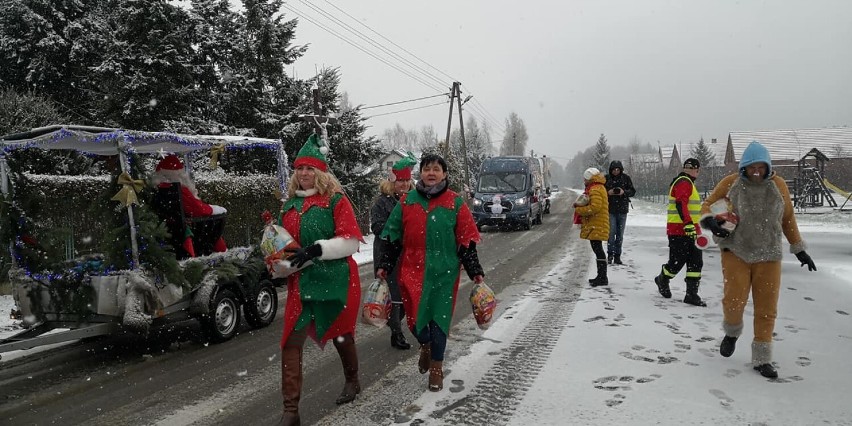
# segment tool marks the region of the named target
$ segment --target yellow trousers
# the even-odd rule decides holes
[[[749,292],[751,292],[754,308],[754,342],[771,342],[777,313],[777,305],[780,289],[781,262],[777,261],[754,263],[747,263],[729,251],[722,251],[721,263],[724,280],[724,293],[722,302],[724,315],[724,320],[727,325],[735,327],[741,325],[743,321],[743,313],[748,301]]]

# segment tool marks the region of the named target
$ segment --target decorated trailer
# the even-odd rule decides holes
[[[3,197],[0,213],[0,238],[12,257],[9,275],[17,313],[26,329],[0,341],[0,353],[119,332],[147,335],[152,329],[176,321],[197,318],[210,342],[226,341],[238,332],[243,317],[252,327],[265,327],[274,320],[278,306],[277,292],[268,273],[264,258],[255,245],[228,248],[222,252],[186,250],[187,243],[202,247],[210,222],[185,216],[180,192],[170,193],[148,183],[145,165],[169,155],[180,156],[188,168],[199,154],[210,156],[213,169],[218,156],[230,151],[251,149],[269,154],[276,166],[269,193],[256,195],[281,198],[287,179],[286,156],[279,140],[228,136],[204,136],[80,126],[52,126],[0,137],[0,187]],[[51,206],[52,214],[75,219],[86,215],[94,232],[102,236],[94,248],[83,253],[75,248],[73,236],[58,241],[55,234],[39,228],[39,218],[28,211],[46,192],[26,170],[27,155],[16,155],[25,150],[61,151],[91,158],[110,159],[109,176],[103,176],[105,187],[104,195],[79,194],[92,209]],[[214,214],[216,222],[224,224],[228,213]]]

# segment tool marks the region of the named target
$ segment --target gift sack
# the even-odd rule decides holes
[[[387,281],[376,278],[368,287],[363,304],[361,317],[363,323],[379,327],[383,327],[388,321],[391,305],[390,295]]]
[[[307,262],[300,268],[294,268],[290,267],[290,263],[286,258],[299,249],[299,245],[294,239],[283,227],[274,224],[270,222],[264,228],[260,245],[260,249],[264,256],[268,271],[273,278],[283,278],[299,270],[312,264],[312,262]]]
[[[497,305],[497,300],[492,290],[485,283],[474,283],[470,293],[470,301],[475,319],[479,328],[484,330],[490,326],[490,322]]]

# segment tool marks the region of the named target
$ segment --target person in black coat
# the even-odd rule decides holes
[[[634,196],[636,192],[630,176],[623,172],[623,166],[621,161],[611,161],[609,168],[609,172],[606,176],[606,180],[605,187],[607,191],[609,204],[610,231],[607,246],[607,259],[608,263],[622,264],[621,256],[622,252],[623,237],[626,225],[627,216],[630,206],[630,197]]]
[[[378,271],[383,253],[389,249],[390,242],[379,238],[389,217],[399,200],[401,196],[414,188],[411,172],[413,167],[418,163],[410,152],[409,155],[398,161],[393,165],[387,179],[383,180],[379,186],[380,194],[373,204],[370,211],[371,225],[371,230],[374,235],[373,250],[373,257],[374,275]],[[392,273],[388,275],[387,279],[392,305],[388,323],[391,333],[391,347],[403,350],[410,349],[411,345],[406,340],[401,328],[401,321],[404,317],[404,312],[401,293],[397,278],[398,270],[394,269]]]

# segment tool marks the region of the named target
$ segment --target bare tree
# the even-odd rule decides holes
[[[514,111],[506,120],[506,125],[504,135],[500,149],[500,155],[524,155],[529,137],[524,123]]]

